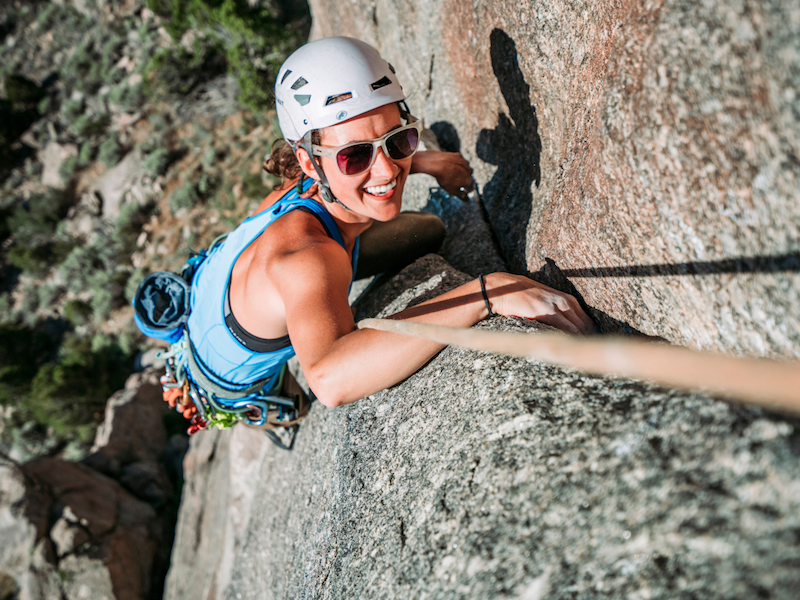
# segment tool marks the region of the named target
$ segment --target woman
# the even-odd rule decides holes
[[[392,333],[357,329],[347,298],[356,263],[359,276],[398,268],[439,247],[445,231],[433,215],[400,212],[404,183],[411,172],[424,172],[436,176],[442,186],[454,190],[471,185],[471,169],[458,153],[416,152],[421,124],[406,111],[405,97],[392,67],[368,44],[349,38],[329,38],[306,44],[286,60],[277,77],[276,98],[279,122],[287,143],[274,149],[266,168],[284,177],[284,184],[265,199],[254,215],[228,237],[222,249],[205,260],[193,283],[193,306],[188,328],[202,370],[217,383],[240,387],[275,374],[295,352],[311,389],[323,404],[330,407],[346,404],[390,386],[413,374],[444,346]],[[519,275],[493,273],[473,282],[391,317],[467,328],[491,314],[533,318],[572,333],[588,333],[593,325],[574,298]]]

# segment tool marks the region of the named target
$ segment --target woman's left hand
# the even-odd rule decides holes
[[[449,152],[429,150],[417,152],[413,157],[411,173],[425,173],[433,176],[437,179],[439,186],[449,193],[458,197],[462,200],[466,200],[468,192],[472,191],[474,184],[471,168],[467,160],[458,152]]]

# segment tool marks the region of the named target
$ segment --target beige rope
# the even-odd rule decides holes
[[[575,337],[560,333],[541,332],[535,335],[519,333],[448,327],[407,321],[383,319],[365,319],[358,323],[358,328],[369,328],[409,335],[460,347],[524,357],[579,370],[586,373],[647,380],[666,386],[688,390],[698,390],[778,411],[800,414],[800,363],[739,357],[691,350],[687,348],[629,338],[611,337]]]

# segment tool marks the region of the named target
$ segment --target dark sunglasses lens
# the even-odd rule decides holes
[[[386,144],[389,154],[392,159],[398,160],[406,158],[412,155],[415,151],[418,145],[419,139],[418,132],[415,128],[410,128],[399,132],[386,139]]]
[[[370,144],[359,144],[342,149],[338,152],[336,156],[338,166],[341,172],[346,175],[354,175],[365,171],[369,166],[372,158],[373,146]]]

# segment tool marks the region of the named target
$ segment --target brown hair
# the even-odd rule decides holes
[[[273,143],[270,155],[263,165],[263,169],[269,173],[281,178],[283,183],[286,180],[295,179],[300,176],[302,172],[293,147],[286,140],[278,139]],[[311,138],[312,144],[321,144],[321,136],[319,130],[313,130]],[[281,186],[277,185],[276,189]]]

